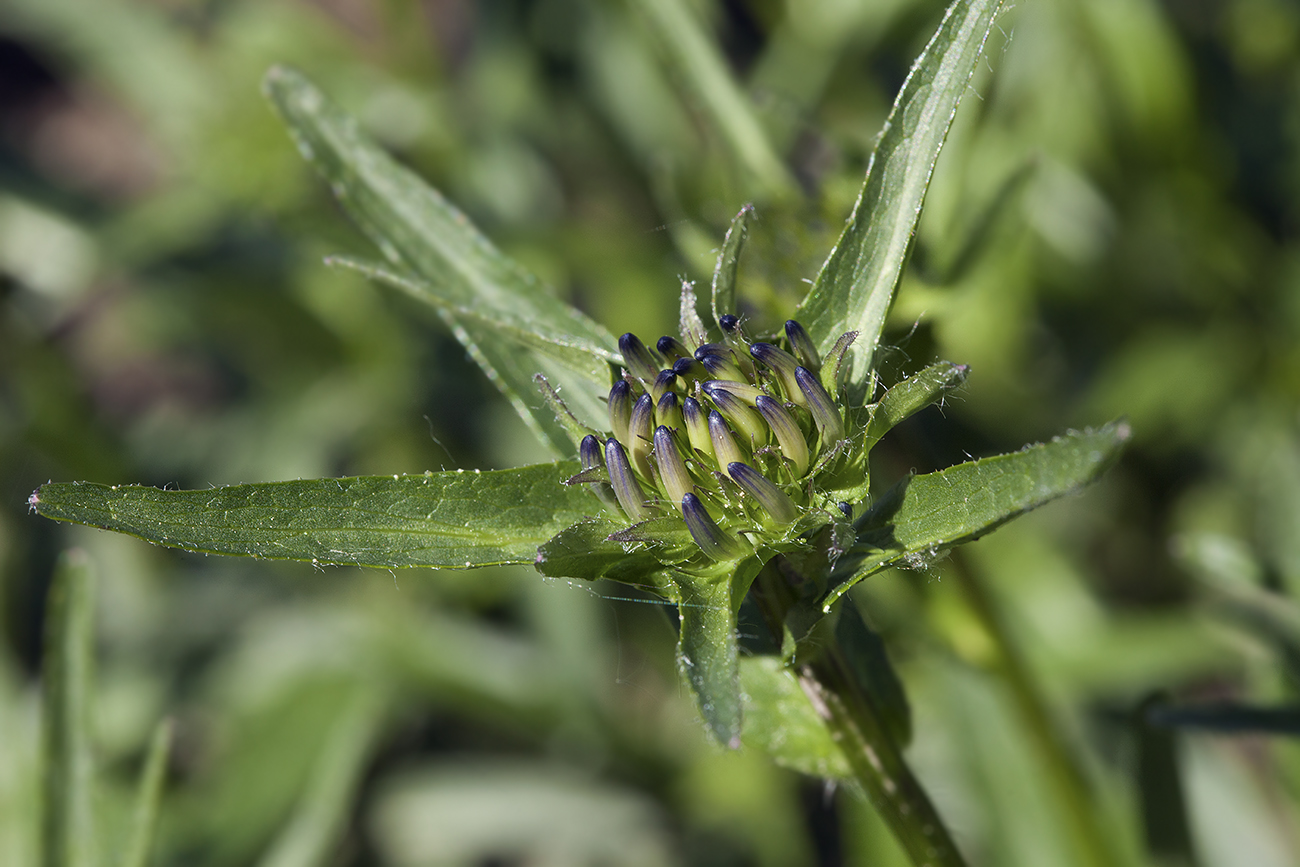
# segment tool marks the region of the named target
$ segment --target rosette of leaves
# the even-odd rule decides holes
[[[844,231],[782,335],[752,334],[734,314],[737,266],[753,208],[742,208],[721,245],[709,299],[681,286],[681,330],[648,346],[630,333],[618,340],[496,249],[456,208],[370,141],[353,121],[295,71],[272,69],[264,86],[303,154],[329,182],[343,207],[382,252],[383,261],[330,260],[429,302],[558,461],[519,469],[292,481],[189,491],[82,483],[49,483],[31,495],[30,506],[46,517],[97,526],[188,551],[365,566],[467,569],[498,564],[533,564],[544,576],[615,580],[648,589],[680,605],[679,668],[713,737],[728,748],[747,743],[802,771],[857,780],[917,863],[962,864],[957,848],[901,756],[910,731],[907,704],[880,642],[844,595],[853,584],[895,563],[918,564],[1098,477],[1128,437],[1123,423],[1063,435],[1049,443],[903,480],[872,501],[869,496],[868,452],[892,427],[965,381],[966,367],[937,362],[878,396],[876,348],[908,255],[931,172],[1002,2],[959,0],[951,6],[899,92]],[[738,659],[736,631],[741,605],[750,605],[771,632],[776,655]]]

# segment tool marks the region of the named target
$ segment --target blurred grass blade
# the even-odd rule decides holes
[[[326,867],[339,862],[337,849],[350,823],[352,806],[382,719],[380,702],[370,690],[362,689],[337,719],[289,821],[260,862],[260,867]]]
[[[780,765],[805,774],[826,779],[851,779],[853,773],[824,723],[814,709],[794,674],[774,655],[741,658],[739,668],[743,694],[745,698],[743,741],[747,748],[762,750]]]
[[[56,566],[46,620],[43,679],[43,739],[44,767],[42,847],[44,867],[94,867],[97,851],[93,813],[94,771],[89,732],[94,630],[94,580],[86,554],[74,549],[64,553]]]
[[[746,204],[733,219],[726,234],[719,253],[712,281],[712,298],[711,305],[715,324],[723,314],[736,314],[737,310],[735,289],[740,255],[748,235],[749,225],[756,211],[752,204]]]
[[[896,385],[888,391],[876,406],[867,429],[865,449],[869,451],[885,434],[902,421],[939,400],[949,391],[962,385],[966,380],[969,370],[968,366],[942,361],[928,367]]]
[[[1265,734],[1300,735],[1300,706],[1269,708],[1223,702],[1213,704],[1182,706],[1155,704],[1145,710],[1144,719],[1148,726],[1171,729],[1191,729],[1228,735]]]
[[[160,802],[173,738],[173,725],[171,719],[165,719],[155,728],[138,786],[130,837],[121,862],[121,867],[147,867],[155,836]]]
[[[668,51],[674,71],[679,73],[693,90],[736,159],[768,195],[786,195],[795,192],[796,185],[759,122],[748,98],[733,78],[715,40],[706,34],[702,24],[682,0],[637,0],[635,5],[644,11],[646,18]]]
[[[863,400],[873,355],[910,250],[920,212],[935,163],[1003,0],[958,0],[949,7],[936,33],[915,63],[896,100],[871,161],[853,214],[796,315],[825,355],[842,333],[859,331],[846,379],[852,402]]]
[[[532,428],[562,455],[575,451],[565,438],[555,436],[553,415],[534,395],[530,375],[541,371],[554,381],[556,370],[542,370],[535,360],[535,346],[516,342],[519,333],[530,333],[549,344],[566,347],[581,358],[568,373],[587,380],[587,390],[598,391],[609,386],[606,362],[618,359],[612,352],[613,337],[600,325],[550,293],[537,279],[494,247],[463,214],[409,170],[401,166],[359,130],[356,121],[329,102],[320,91],[295,71],[277,66],[265,78],[264,89],[290,129],[300,151],[328,181],[345,210],[399,271],[417,276],[402,287],[435,306]],[[480,318],[474,326],[461,320],[464,311]],[[526,382],[514,375],[515,368],[527,370]]]
[[[1147,848],[1154,862],[1165,867],[1193,867],[1197,862],[1190,825],[1176,734],[1152,722],[1151,713],[1160,710],[1165,699],[1157,694],[1147,698],[1138,709],[1134,721],[1136,741],[1136,772],[1143,827]]]
[[[1094,481],[1116,458],[1131,432],[1127,423],[1119,420],[1096,430],[1077,431],[1022,451],[965,463],[934,473],[907,477],[878,499],[858,523],[859,535],[856,547],[840,560],[836,575],[840,582],[832,587],[823,604],[825,611],[856,582],[890,565],[902,562],[920,568],[954,545],[977,538],[1017,516]]]
[[[561,484],[581,468],[575,461],[498,471],[447,472],[408,476],[378,476],[262,483],[192,491],[167,491],[141,486],[112,486],[90,483],[53,483],[42,486],[31,498],[31,504],[46,517],[127,533],[157,544],[197,552],[296,560],[333,565],[463,568],[510,563],[534,563],[537,547],[599,506],[590,492]]]

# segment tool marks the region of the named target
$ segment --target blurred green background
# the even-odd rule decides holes
[[[116,851],[151,726],[166,714],[178,724],[155,864],[201,865],[870,865],[903,863],[882,825],[853,793],[773,767],[762,755],[711,748],[674,676],[670,618],[623,587],[544,582],[528,569],[396,573],[203,558],[28,515],[26,496],[48,478],[190,487],[313,476],[512,466],[547,457],[436,319],[404,298],[322,265],[325,253],[365,250],[261,98],[258,81],[273,62],[297,65],[550,285],[611,328],[653,338],[673,328],[678,277],[706,280],[728,218],[750,200],[760,215],[741,269],[741,294],[757,330],[780,323],[814,275],[851,205],[892,96],[943,12],[936,0],[700,1],[675,30],[676,2],[397,0],[5,0],[0,18],[0,865],[36,863],[41,622],[54,559],[70,545],[86,550],[99,578],[96,718],[102,847]],[[1128,414],[1136,441],[1099,486],[1020,520],[927,571],[892,571],[858,586],[858,601],[886,638],[913,701],[919,735],[909,754],[975,865],[1073,865],[1081,858],[1020,691],[1030,682],[1101,813],[1119,863],[1283,866],[1300,862],[1300,750],[1287,737],[1152,729],[1138,712],[1144,701],[1296,706],[1300,661],[1300,8],[1288,0],[1034,0],[1004,15],[939,163],[907,277],[890,321],[887,383],[941,356],[973,367],[959,397],[908,422],[878,450],[880,483]],[[984,585],[1025,670],[1017,682],[953,569]],[[726,126],[726,100],[740,98],[787,168],[766,168]]]

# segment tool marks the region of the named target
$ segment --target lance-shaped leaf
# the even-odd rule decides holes
[[[278,66],[269,73],[263,86],[285,121],[302,153],[330,184],[344,209],[396,268],[397,276],[410,275],[408,290],[437,308],[475,358],[534,428],[545,431],[547,441],[563,455],[574,451],[567,437],[554,437],[553,415],[542,402],[532,401],[531,380],[522,383],[510,372],[516,366],[560,380],[553,366],[561,362],[596,391],[609,386],[605,363],[618,360],[611,350],[614,340],[601,326],[550,293],[537,279],[494,247],[463,214],[409,170],[401,166],[359,130],[356,121],[327,100],[323,94],[298,73]],[[539,353],[553,363],[550,367],[535,363],[537,340],[571,350],[569,354]],[[462,320],[465,311],[479,318],[474,324]],[[536,335],[533,342],[520,341],[521,332]]]
[[[825,611],[856,582],[886,567],[901,562],[920,567],[954,545],[974,540],[1012,518],[1090,483],[1114,461],[1131,432],[1127,423],[1119,420],[1096,430],[1073,432],[1047,443],[991,458],[964,463],[942,471],[905,478],[889,491],[858,521],[859,534],[856,546],[839,561],[835,577],[837,581],[822,604]]]
[[[678,533],[671,537],[669,528],[663,525],[660,535],[663,541],[659,544],[639,540],[619,541],[610,537],[630,528],[606,518],[594,517],[566,528],[537,549],[534,565],[543,576],[595,580],[603,578],[650,589],[675,599],[677,594],[674,585],[663,577],[664,564],[684,561],[696,551],[693,543],[679,519],[671,519]],[[652,519],[645,524],[655,525],[665,519]]]
[[[89,738],[94,610],[93,577],[85,554],[76,550],[65,553],[58,563],[50,593],[46,623],[42,719],[44,762],[42,833],[43,864],[49,867],[94,867],[98,850],[93,817],[93,762]]]
[[[498,471],[457,471],[408,476],[374,476],[251,484],[193,491],[169,491],[139,486],[112,486],[90,483],[53,483],[42,486],[29,501],[44,516],[127,533],[154,543],[197,552],[298,560],[337,565],[461,568],[512,563],[533,563],[539,545],[600,506],[587,490],[562,484],[580,468],[577,462],[564,462]]]
[[[852,215],[795,318],[806,326],[823,354],[828,353],[841,334],[856,330],[860,335],[851,354],[846,380],[852,402],[864,400],[873,355],[911,247],[924,198],[938,156],[1003,0],[958,0],[950,6],[936,33],[914,64],[891,110]]]
[[[680,598],[680,631],[678,651],[679,674],[696,696],[699,709],[710,732],[717,742],[732,750],[741,746],[742,706],[738,667],[738,647],[736,637],[737,616],[732,604],[730,573],[737,564],[733,561],[723,561],[709,578],[679,576],[677,581]]]
[[[743,742],[747,747],[761,750],[771,756],[776,763],[802,773],[827,779],[851,779],[853,772],[791,670],[776,656],[746,657],[740,661],[740,677],[745,700]]]

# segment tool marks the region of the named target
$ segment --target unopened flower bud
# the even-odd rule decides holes
[[[766,442],[768,429],[762,417],[739,397],[725,389],[714,389],[709,395],[718,410],[736,429],[738,433],[750,443],[756,445]],[[723,456],[719,454],[720,461]]]
[[[683,400],[682,409],[686,430],[692,449],[697,451],[708,457],[713,457],[713,449],[707,416],[697,401],[693,397],[688,397]]]
[[[633,408],[629,424],[627,448],[632,462],[643,478],[651,478],[649,455],[651,450],[654,422],[654,401],[650,394],[640,396]]]
[[[796,358],[773,344],[759,342],[750,347],[750,355],[774,372],[781,385],[787,399],[800,406],[806,407],[807,402],[795,378],[795,370],[800,365]]]
[[[693,492],[694,486],[670,429],[664,426],[656,428],[654,436],[654,455],[665,492],[673,502],[679,502],[686,493]]]
[[[732,479],[762,507],[777,523],[786,524],[794,520],[798,513],[793,501],[779,488],[755,469],[741,462],[734,462],[727,465],[728,473]]]
[[[826,392],[817,378],[807,368],[800,366],[796,371],[796,379],[808,402],[808,407],[825,441],[842,439],[844,430],[843,423],[838,408]]]
[[[744,455],[723,418],[717,411],[710,411],[708,418],[708,426],[712,449],[720,466],[725,466],[730,463],[744,460]]]
[[[615,437],[620,440],[627,440],[629,423],[633,404],[632,388],[626,380],[620,380],[611,389],[609,393],[608,404],[611,429]]]
[[[626,452],[617,439],[611,438],[606,443],[605,458],[611,482],[617,501],[629,518],[634,522],[645,520],[653,515],[653,511],[646,502],[643,490],[633,474]]]
[[[772,431],[785,457],[793,463],[795,478],[801,478],[807,472],[810,458],[807,442],[802,432],[787,410],[777,401],[764,395],[759,397],[756,402],[757,408]]]
[[[811,338],[801,324],[794,320],[788,320],[785,324],[785,332],[794,352],[801,360],[804,367],[815,370],[820,367],[820,355]]]
[[[744,555],[746,549],[739,540],[722,529],[710,516],[697,496],[691,492],[682,497],[680,505],[682,514],[691,536],[704,553],[713,560],[719,561],[738,558]]]
[[[657,340],[656,347],[659,352],[667,361],[672,362],[685,357],[690,357],[691,353],[687,349],[681,342],[670,336],[666,335]]]
[[[647,383],[653,382],[658,372],[659,366],[650,352],[636,335],[629,332],[619,338],[618,344],[627,369],[635,376]]]
[[[684,418],[676,393],[669,391],[660,398],[655,407],[655,424],[679,430],[684,429]]]

